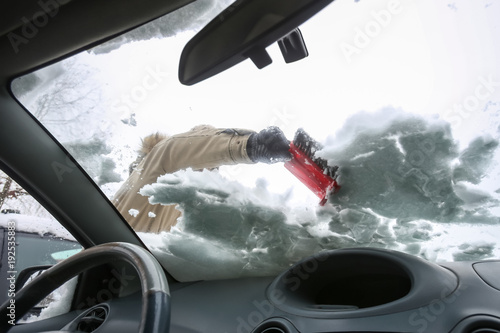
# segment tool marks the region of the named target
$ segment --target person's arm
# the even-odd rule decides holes
[[[272,163],[289,159],[289,142],[281,131],[275,127],[268,128],[258,133],[250,130],[240,129],[218,129],[208,126],[198,126],[191,131],[173,136],[159,143],[147,157],[151,161],[160,161],[164,172],[169,173],[188,168],[197,169],[209,169],[218,167],[222,165],[251,164],[258,162]]]
[[[155,147],[147,157],[151,161],[159,161],[164,172],[169,173],[188,168],[197,169],[209,169],[218,167],[222,165],[229,165],[241,163],[254,163],[249,157],[246,150],[247,143],[249,136],[254,132],[243,130],[236,130],[218,129],[211,127],[204,126],[195,128],[191,131],[173,136],[159,143]]]
[[[130,176],[114,196],[113,203],[136,231],[157,232],[170,229],[175,223],[180,214],[173,206],[152,205],[148,203],[148,198],[139,194],[140,189],[146,185],[154,183],[162,175],[189,168],[198,169],[209,169],[224,165],[243,163],[255,163],[259,162],[272,163],[289,157],[289,143],[283,133],[275,128],[269,128],[257,133],[253,131],[238,129],[217,129],[207,126],[200,126],[188,132],[163,139],[155,145],[134,170]],[[134,217],[128,212],[133,209],[139,212]],[[153,213],[152,218],[149,213]]]

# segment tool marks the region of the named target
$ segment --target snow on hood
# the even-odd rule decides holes
[[[75,239],[60,223],[55,220],[33,216],[18,214],[0,214],[0,228],[7,228],[15,226],[16,232],[24,232],[38,234],[42,236],[49,234],[59,238],[75,241]]]
[[[500,256],[500,218],[488,209],[499,205],[499,193],[480,186],[481,181],[490,181],[488,172],[499,141],[490,137],[480,137],[472,141],[469,146],[461,151],[451,132],[449,124],[437,119],[408,114],[394,109],[387,109],[376,113],[360,113],[348,119],[341,131],[329,138],[318,155],[340,166],[338,180],[342,187],[339,193],[332,196],[325,207],[312,206],[289,200],[290,193],[277,194],[267,190],[266,183],[273,179],[258,182],[254,188],[246,187],[237,181],[225,178],[217,172],[187,170],[161,176],[156,183],[143,187],[141,194],[147,196],[152,204],[177,204],[183,214],[177,225],[168,233],[140,235],[172,274],[180,280],[189,280],[277,274],[297,260],[322,250],[348,247],[369,246],[399,250],[433,260],[474,260]]]

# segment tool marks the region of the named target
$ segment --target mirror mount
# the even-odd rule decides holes
[[[308,56],[308,53],[303,36],[299,28],[296,28],[291,32],[287,35],[278,41],[279,47],[286,63],[291,63],[302,59]]]
[[[268,53],[265,48],[264,49],[257,48],[252,50],[245,54],[245,55],[251,59],[258,69],[261,69],[267,66],[272,63],[272,59]]]
[[[291,63],[302,59],[308,56],[308,53],[303,36],[299,28],[296,28],[291,32],[284,37],[277,41],[281,52],[286,63]],[[255,48],[244,55],[251,59],[258,69],[261,69],[271,64],[272,60],[265,48]]]

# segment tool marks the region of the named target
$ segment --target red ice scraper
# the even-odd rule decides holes
[[[316,151],[322,148],[320,144],[312,138],[302,129],[298,129],[293,140],[290,144],[290,151],[292,155],[291,160],[285,162],[285,167],[314,193],[322,200],[318,203],[322,206],[326,203],[330,193],[336,193],[340,188],[336,180],[336,172],[339,166],[328,166],[326,160],[314,156]]]

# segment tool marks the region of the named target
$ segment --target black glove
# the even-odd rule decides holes
[[[247,147],[247,151],[248,155],[253,162],[262,162],[270,164],[271,163],[282,162],[291,159],[291,154],[289,151],[290,147],[290,143],[287,139],[282,131],[277,127],[273,126],[256,133],[251,134],[248,140]]]

